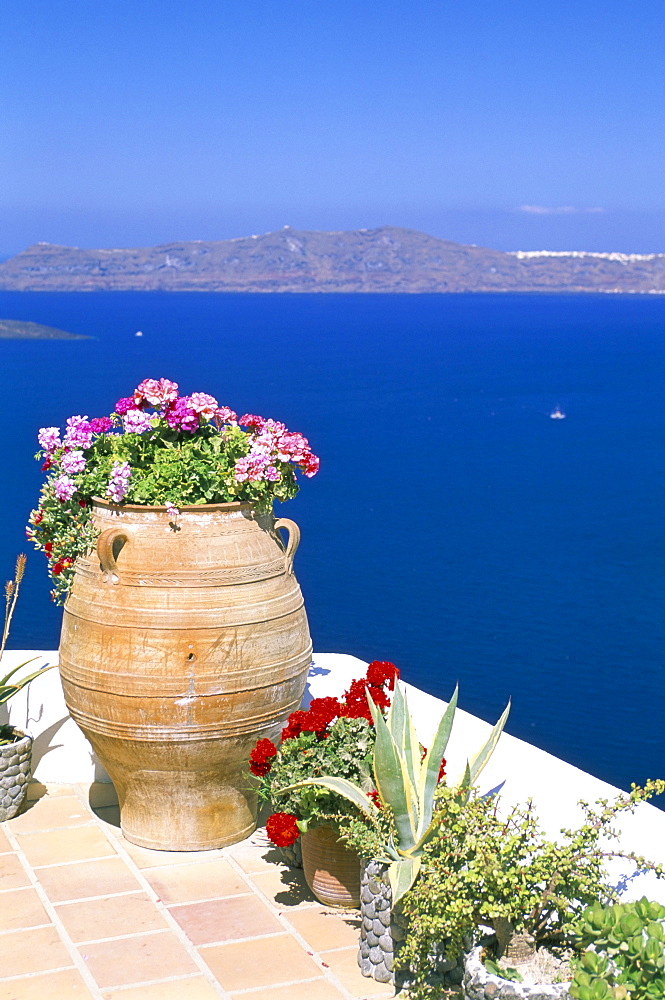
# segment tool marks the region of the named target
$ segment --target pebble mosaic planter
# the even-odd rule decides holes
[[[277,849],[284,863],[290,867],[303,869],[302,852],[302,838],[300,837],[291,845],[287,847],[278,847]]]
[[[489,973],[481,960],[482,945],[478,945],[469,951],[465,957],[464,986],[464,996],[469,1000],[563,1000],[570,997],[567,983],[530,985],[507,980]]]
[[[0,747],[0,821],[10,820],[19,812],[25,798],[31,773],[32,738],[16,729],[16,734],[21,737],[15,742]]]
[[[364,862],[361,877],[360,909],[362,917],[358,958],[358,964],[363,975],[382,983],[391,983],[399,990],[408,987],[410,978],[409,970],[399,969],[399,950],[407,935],[407,922],[399,906],[392,907],[392,895],[387,876],[387,865],[371,860]],[[445,950],[442,945],[432,956],[431,984],[441,986],[460,986],[463,978],[463,962],[446,959]]]

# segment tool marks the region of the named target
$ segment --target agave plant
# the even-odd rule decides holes
[[[21,582],[25,571],[26,556],[22,554],[17,557],[14,579],[7,582],[5,586],[5,612],[3,632],[0,642],[0,661],[4,653],[11,623],[17,600]],[[16,666],[0,679],[0,705],[5,703],[19,691],[45,670],[51,669],[52,665],[43,666],[29,675],[12,680],[18,672],[38,657],[34,657]],[[4,745],[14,742],[14,731],[12,725],[0,725],[0,745]]]
[[[385,857],[380,859],[387,863],[393,903],[397,903],[414,883],[420,869],[423,850],[436,831],[438,823],[434,815],[435,793],[441,766],[452,728],[458,697],[457,687],[438,725],[431,747],[423,756],[402,687],[398,684],[386,719],[367,694],[375,726],[376,738],[373,760],[373,770],[377,793],[382,806],[390,809],[395,827],[397,843],[391,838],[385,846]],[[376,821],[380,810],[362,788],[344,778],[323,776],[302,781],[281,790],[317,785],[346,797],[372,821]],[[509,714],[510,702],[484,745],[466,765],[460,778],[454,785],[464,797],[492,755]]]

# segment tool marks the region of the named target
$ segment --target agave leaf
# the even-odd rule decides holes
[[[469,763],[471,779],[472,785],[492,755],[505,725],[511,708],[510,699],[504,711],[492,730],[490,736],[485,744]]]
[[[418,824],[416,805],[416,791],[410,780],[405,761],[379,709],[375,705],[368,691],[367,696],[375,725],[375,744],[373,762],[374,777],[379,795],[383,803],[389,805],[392,811],[399,842],[401,847],[409,847],[413,845]]]
[[[397,682],[386,722],[387,727],[407,765],[411,785],[416,789],[420,770],[420,746],[409,710],[405,692],[402,686]]]
[[[30,674],[17,680],[11,684],[6,683],[16,672],[29,663],[33,662],[38,657],[33,657],[11,670],[5,677],[0,680],[0,704],[5,703],[20,690],[45,671],[53,668],[56,664],[44,665],[37,670]]]
[[[418,794],[420,810],[420,820],[417,835],[419,839],[431,823],[434,803],[434,791],[438,782],[438,777],[441,764],[449,739],[454,719],[458,698],[458,684],[456,686],[451,699],[440,721],[431,745],[421,765],[418,787]]]
[[[307,779],[285,786],[281,789],[272,793],[277,796],[287,791],[312,785],[322,787],[341,795],[349,800],[366,814],[369,818],[374,819],[378,816],[379,811],[370,798],[359,788],[347,779],[341,777],[323,776],[319,778]]]
[[[388,875],[390,883],[392,895],[392,905],[395,906],[399,901],[413,885],[419,872],[421,864],[421,860],[419,856],[416,858],[401,858],[390,865],[388,869]]]

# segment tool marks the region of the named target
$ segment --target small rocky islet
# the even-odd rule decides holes
[[[28,321],[4,319],[0,319],[0,339],[53,340],[70,340],[91,339],[84,335],[76,334],[45,325]]]

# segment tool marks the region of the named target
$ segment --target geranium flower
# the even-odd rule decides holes
[[[128,462],[120,463],[115,461],[114,464],[107,490],[107,494],[114,503],[120,503],[126,494],[132,473],[131,468]]]
[[[266,738],[259,740],[251,752],[249,759],[249,766],[251,773],[257,776],[264,776],[271,770],[272,764],[272,759],[277,755],[278,751],[276,745],[270,740]]]
[[[77,487],[75,482],[68,476],[62,475],[54,481],[53,486],[56,497],[63,503],[70,499],[76,491]]]
[[[113,426],[113,422],[110,417],[104,416],[103,417],[93,418],[90,422],[90,427],[93,433],[106,433],[111,430]]]
[[[188,397],[189,403],[189,407],[195,412],[207,419],[211,419],[219,409],[219,404],[215,398],[205,393],[195,392]]]
[[[86,460],[82,451],[78,450],[66,453],[62,458],[61,465],[64,472],[70,474],[75,474],[84,470],[86,466]]]
[[[173,429],[194,433],[198,429],[200,422],[199,415],[189,406],[189,397],[179,397],[164,413],[164,417],[169,427]]]
[[[37,436],[40,447],[46,452],[50,453],[56,450],[62,446],[60,438],[60,428],[56,427],[44,427],[39,430]]]
[[[76,415],[67,419],[66,424],[66,429],[63,441],[65,447],[71,449],[88,449],[92,443],[92,431],[87,416]]]
[[[287,813],[274,813],[268,819],[266,823],[266,832],[271,841],[278,846],[283,847],[287,847],[294,843],[300,835],[300,831],[297,825],[297,816]]]
[[[125,432],[143,434],[152,429],[152,419],[148,413],[138,409],[131,409],[123,416],[123,424]]]
[[[141,382],[134,392],[133,398],[135,406],[143,408],[147,404],[155,408],[164,408],[176,402],[178,395],[178,384],[163,378],[157,379],[146,379]]]

